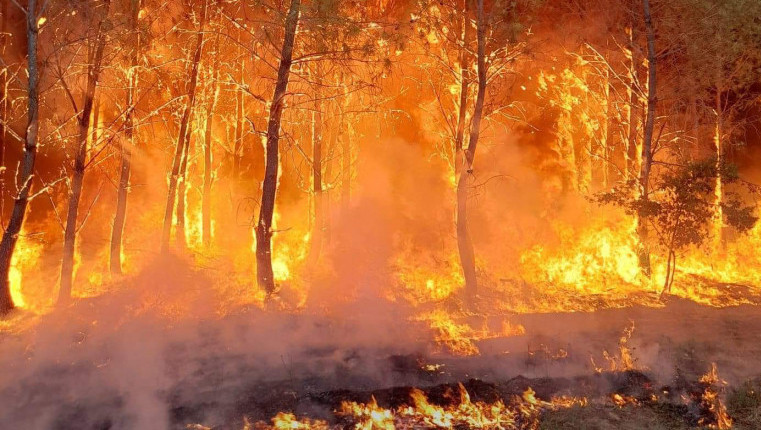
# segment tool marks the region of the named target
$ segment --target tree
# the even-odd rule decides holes
[[[15,307],[11,297],[9,275],[12,256],[24,221],[31,194],[38,140],[39,122],[39,81],[40,65],[38,61],[38,35],[40,27],[36,0],[28,0],[27,7],[23,12],[25,17],[27,42],[27,124],[24,139],[24,154],[16,185],[17,190],[11,214],[0,242],[0,314],[6,314]]]
[[[643,15],[645,26],[647,46],[648,92],[643,143],[641,149],[641,163],[639,175],[638,199],[640,200],[640,206],[647,206],[649,198],[649,186],[651,170],[653,162],[653,139],[657,102],[657,59],[655,43],[655,30],[652,22],[650,0],[643,0]],[[637,231],[639,238],[639,250],[640,264],[644,273],[649,276],[651,271],[649,251],[647,247],[648,235],[648,228],[647,219],[642,218],[648,214],[643,211],[638,217]]]
[[[183,248],[185,244],[184,213],[185,191],[185,172],[189,155],[191,134],[191,116],[195,102],[199,71],[205,33],[204,29],[206,24],[207,16],[208,0],[203,0],[199,22],[199,29],[196,34],[195,44],[191,60],[189,81],[187,89],[187,99],[184,107],[172,165],[170,173],[167,199],[165,209],[161,239],[162,249],[167,249],[170,239],[172,226],[175,213],[177,218],[176,241]]]
[[[677,251],[691,245],[699,246],[704,243],[711,237],[709,231],[713,225],[715,197],[719,183],[724,189],[724,199],[722,203],[722,223],[733,227],[740,233],[748,232],[759,219],[754,215],[755,207],[744,204],[739,194],[728,187],[741,184],[739,175],[735,166],[722,162],[717,163],[715,157],[704,161],[690,163],[684,168],[664,175],[658,190],[667,197],[656,204],[649,206],[650,217],[654,219],[661,246],[668,252],[666,277],[664,283],[664,293],[670,293],[677,264]]]
[[[92,10],[96,15],[95,41],[94,46],[88,44],[88,56],[86,81],[81,111],[77,108],[73,95],[65,83],[65,77],[62,77],[62,82],[77,114],[78,132],[78,139],[75,146],[74,162],[70,190],[64,238],[60,285],[58,303],[65,303],[70,299],[73,279],[74,258],[76,237],[79,227],[78,217],[85,172],[87,165],[88,146],[95,94],[101,70],[106,41],[109,8],[111,0],[105,0],[102,5],[101,10]]]
[[[744,126],[741,116],[748,105],[755,102],[755,95],[751,88],[758,81],[757,70],[761,65],[761,32],[756,18],[761,15],[761,3],[750,0],[732,0],[719,2],[708,0],[685,0],[680,11],[689,18],[684,21],[693,24],[685,30],[682,42],[685,53],[684,67],[691,78],[692,87],[687,90],[695,95],[703,113],[696,113],[697,120],[711,125],[711,144],[717,165],[722,163],[731,145]],[[723,192],[721,177],[717,175],[714,205],[714,222],[712,230],[714,241],[714,251],[718,250],[723,242],[722,208]]]
[[[486,102],[489,87],[498,87],[497,82],[512,70],[512,63],[522,51],[523,45],[516,39],[522,24],[517,12],[525,5],[514,2],[490,1],[489,10],[482,0],[458,0],[445,2],[421,2],[421,15],[418,25],[426,54],[432,59],[432,63],[425,63],[424,67],[431,69],[426,73],[442,75],[429,77],[447,134],[448,148],[444,151],[445,157],[450,159],[454,174],[456,202],[456,233],[459,258],[464,276],[466,295],[475,296],[478,290],[474,249],[468,226],[468,201],[474,177],[474,162],[478,145],[482,132],[482,122],[493,114],[508,107],[510,103],[489,109]],[[451,100],[447,98],[453,84],[457,87],[456,99]],[[470,87],[474,82],[476,87],[474,102]],[[470,33],[475,26],[475,47]],[[472,67],[475,63],[475,77]]]
[[[272,266],[271,249],[272,225],[277,187],[279,164],[279,145],[281,121],[293,58],[294,43],[300,15],[301,0],[292,0],[284,24],[284,34],[275,88],[271,101],[267,131],[266,144],[265,176],[263,185],[261,205],[257,224],[255,228],[257,280],[259,286],[269,294],[275,292],[275,284]]]
[[[219,96],[219,73],[220,67],[216,64],[219,57],[219,35],[215,36],[214,51],[214,60],[210,66],[209,75],[210,84],[208,85],[206,97],[206,109],[204,139],[204,170],[202,204],[202,213],[203,245],[207,248],[211,246],[211,203],[213,179],[212,170],[213,172],[212,129],[214,117],[214,112]]]
[[[475,267],[475,258],[472,241],[469,232],[467,223],[468,185],[469,175],[473,174],[473,163],[475,159],[476,150],[481,131],[481,124],[486,94],[487,76],[486,49],[486,26],[484,6],[484,0],[477,0],[476,13],[477,51],[476,57],[477,65],[477,94],[473,114],[468,145],[461,160],[462,166],[459,170],[459,175],[457,179],[457,234],[459,255],[464,274],[467,294],[474,296],[478,291]]]
[[[736,166],[724,162],[717,164],[714,157],[681,165],[670,166],[669,170],[660,176],[650,190],[651,194],[658,198],[642,199],[632,199],[625,185],[597,196],[597,202],[617,205],[629,213],[647,221],[656,234],[658,243],[666,254],[667,265],[663,288],[663,292],[670,293],[677,265],[677,252],[689,246],[701,246],[710,241],[710,230],[713,223],[713,210],[717,176],[721,178],[726,194],[722,209],[723,218],[722,222],[733,227],[740,233],[748,232],[759,219],[755,214],[755,206],[744,204],[740,190],[743,186],[754,189],[740,179]]]
[[[123,235],[127,209],[127,201],[130,185],[132,151],[135,147],[135,125],[134,114],[137,102],[136,96],[139,79],[138,75],[140,44],[140,35],[138,23],[141,0],[130,0],[130,25],[132,37],[129,53],[129,63],[127,74],[126,109],[124,124],[124,138],[120,140],[120,152],[121,158],[116,206],[110,246],[110,273],[117,275],[122,273],[122,259]]]

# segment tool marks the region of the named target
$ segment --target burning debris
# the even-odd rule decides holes
[[[446,396],[450,401],[450,405],[442,406],[431,403],[423,391],[413,388],[410,392],[410,404],[391,409],[380,407],[373,396],[368,404],[352,402],[343,402],[339,410],[334,412],[343,424],[330,425],[325,421],[315,421],[307,418],[299,420],[291,413],[281,413],[272,418],[272,426],[259,422],[255,428],[267,429],[308,428],[326,429],[335,428],[378,429],[414,428],[530,429],[538,427],[540,411],[586,405],[586,399],[578,399],[563,397],[548,402],[538,400],[530,388],[520,396],[515,396],[506,404],[501,399],[493,403],[473,402],[464,386],[457,384],[458,393],[449,392]]]

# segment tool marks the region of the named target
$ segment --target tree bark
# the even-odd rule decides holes
[[[265,174],[259,218],[255,231],[256,237],[256,251],[257,279],[258,285],[270,294],[274,293],[275,289],[271,255],[271,228],[274,211],[279,165],[279,136],[282,115],[292,62],[294,43],[300,12],[300,0],[291,0],[289,10],[285,22],[285,32],[276,84],[270,108],[267,135],[265,169]]]
[[[207,0],[203,2],[200,20],[200,28],[197,34],[188,89],[188,98],[182,117],[170,176],[167,200],[165,210],[161,240],[162,251],[167,249],[170,240],[176,201],[178,197],[178,182],[185,179],[181,175],[181,170],[183,158],[186,154],[189,144],[189,129],[191,116],[195,100],[199,66],[201,58],[204,36],[204,30],[207,12]],[[177,235],[180,236],[179,225]],[[184,240],[184,230],[182,234]]]
[[[639,178],[641,202],[646,204],[649,199],[649,181],[652,163],[652,143],[654,130],[655,114],[657,102],[657,70],[655,44],[655,33],[652,23],[650,5],[649,0],[643,0],[643,9],[647,41],[648,69],[648,93],[647,108],[641,157],[642,161]],[[637,228],[639,235],[639,253],[641,269],[645,275],[649,276],[651,272],[649,250],[647,245],[648,229],[647,220],[645,214],[639,214]]]
[[[471,126],[470,135],[467,148],[465,152],[464,168],[459,174],[457,186],[457,237],[460,260],[464,275],[466,295],[474,298],[478,290],[476,275],[474,250],[467,223],[468,186],[467,181],[473,170],[473,164],[479,138],[484,106],[487,78],[485,44],[486,34],[484,10],[484,0],[477,0],[477,59],[478,89]]]
[[[14,306],[10,291],[9,274],[12,256],[24,221],[32,185],[38,140],[39,118],[39,68],[37,52],[38,29],[36,9],[37,0],[28,0],[26,20],[27,34],[28,78],[27,95],[28,99],[27,116],[27,124],[24,141],[24,154],[17,182],[18,193],[15,198],[12,212],[0,242],[0,314],[6,314],[12,310]]]
[[[126,218],[127,202],[130,185],[132,152],[135,147],[134,115],[136,94],[138,82],[138,63],[140,44],[140,40],[138,28],[138,18],[141,0],[131,0],[131,20],[134,42],[130,58],[130,68],[128,72],[128,86],[126,98],[126,105],[127,111],[125,115],[124,134],[124,139],[120,139],[121,144],[120,149],[121,157],[120,172],[115,213],[110,246],[110,270],[113,275],[118,275],[122,273],[122,261],[123,235]]]
[[[60,285],[58,300],[58,304],[64,304],[70,300],[72,287],[75,248],[78,229],[78,212],[81,198],[88,153],[88,138],[91,132],[91,116],[93,112],[94,98],[100,74],[106,39],[102,25],[104,20],[101,19],[98,25],[95,51],[90,60],[82,110],[79,115],[78,122],[79,133],[77,142],[68,204],[67,219],[64,234],[63,254],[61,266]],[[108,12],[108,3],[105,11]]]

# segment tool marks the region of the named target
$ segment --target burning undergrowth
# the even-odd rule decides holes
[[[418,308],[365,292],[328,308],[294,307],[286,301],[271,301],[265,306],[255,297],[233,304],[218,298],[236,289],[231,285],[215,287],[216,278],[182,258],[165,258],[146,268],[141,275],[111,285],[109,294],[80,300],[73,306],[41,316],[18,314],[15,322],[29,320],[26,330],[4,333],[0,399],[3,426],[46,429],[193,428],[231,429],[252,428],[403,428],[411,426],[442,428],[551,428],[559,420],[582,423],[604,416],[647,415],[685,425],[723,426],[721,416],[738,409],[735,391],[722,378],[737,383],[756,375],[758,334],[740,328],[761,326],[754,307],[715,309],[677,300],[661,308],[633,307],[584,313],[506,315],[497,311],[473,312],[454,299]],[[731,358],[730,348],[746,352]],[[704,322],[720,323],[719,331]]]

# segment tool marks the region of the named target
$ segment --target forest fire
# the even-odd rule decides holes
[[[761,424],[761,211],[761,4],[756,0],[249,0],[4,0],[0,2],[0,408],[0,429],[330,429],[463,428],[496,429],[605,428],[758,428]]]

